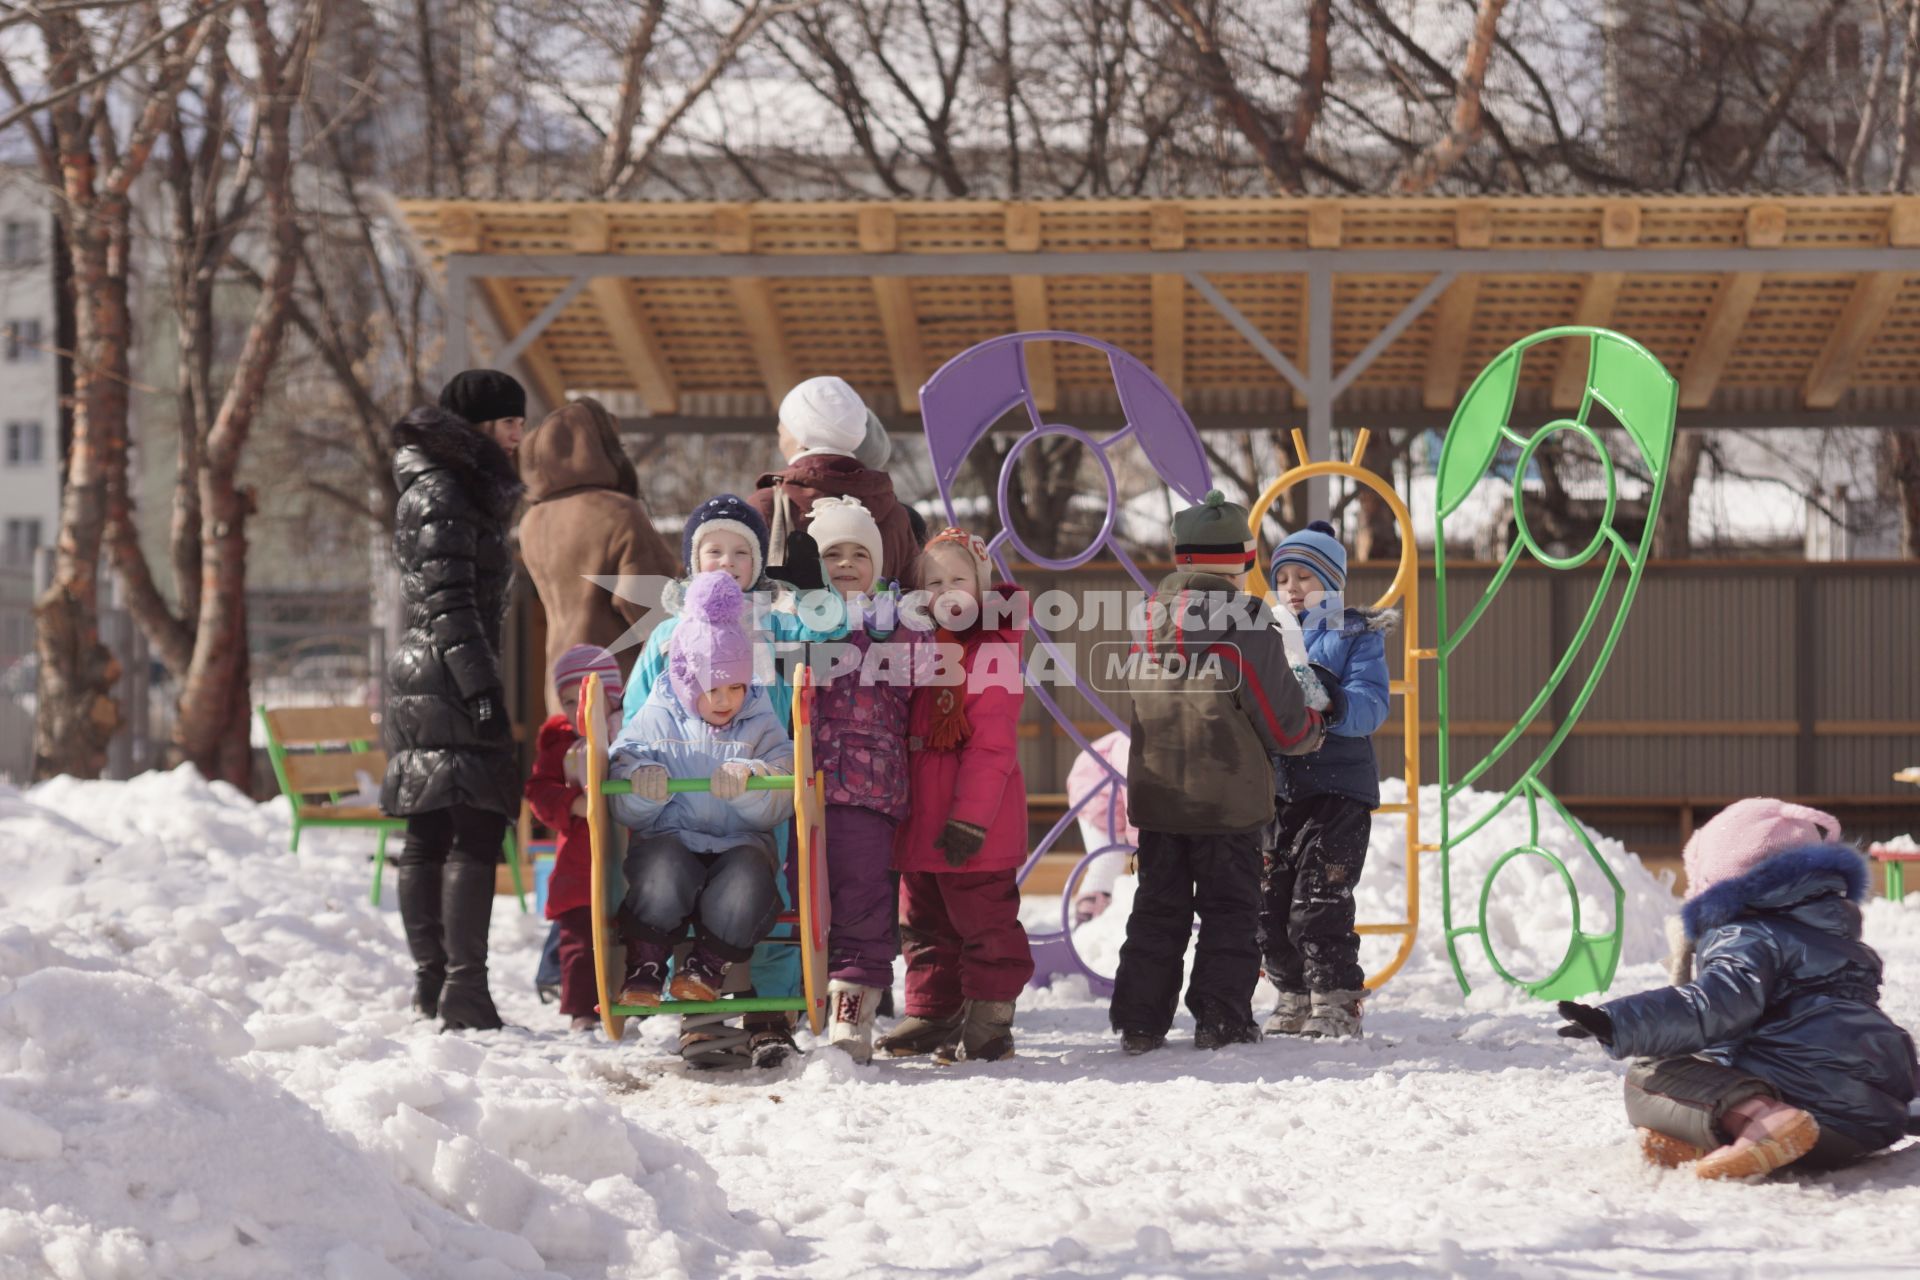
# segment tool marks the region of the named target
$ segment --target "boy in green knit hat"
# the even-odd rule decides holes
[[[1196,1048],[1258,1041],[1251,1004],[1260,969],[1261,835],[1274,815],[1271,757],[1312,752],[1324,736],[1321,716],[1308,707],[1270,610],[1242,588],[1256,558],[1248,511],[1215,491],[1173,518],[1174,570],[1158,586],[1130,660],[1128,687],[1133,700],[1127,783],[1129,817],[1139,831],[1137,893],[1115,984],[1109,1019],[1131,1055],[1162,1047],[1179,997],[1186,948],[1197,914],[1201,928],[1185,1004],[1196,1019]]]

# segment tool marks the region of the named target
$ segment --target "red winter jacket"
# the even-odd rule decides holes
[[[904,872],[979,872],[1019,868],[1028,856],[1028,818],[1025,785],[1018,758],[1018,726],[1025,693],[1020,665],[1020,630],[1010,626],[973,632],[960,639],[966,676],[963,708],[972,733],[960,747],[941,751],[924,745],[933,727],[939,686],[916,688],[911,699],[908,723],[910,751],[909,814],[896,831],[893,870]],[[935,844],[950,817],[986,829],[984,845],[962,868],[951,868]],[[1019,588],[1005,583],[994,590],[1010,598],[1019,596]]]
[[[583,794],[583,787],[565,780],[564,755],[581,737],[568,716],[555,714],[538,731],[534,764],[524,792],[532,814],[559,836],[556,860],[549,879],[545,915],[550,921],[573,909],[591,906],[591,845],[587,820],[570,812],[574,801]]]

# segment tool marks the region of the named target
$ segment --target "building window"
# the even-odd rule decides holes
[[[5,434],[5,464],[9,467],[30,467],[40,465],[44,460],[43,426],[37,421],[14,421],[6,423]]]
[[[5,359],[9,362],[37,361],[42,356],[42,327],[39,318],[9,320],[5,327]]]
[[[29,263],[40,257],[40,227],[36,221],[8,219],[0,230],[0,259],[9,264]]]
[[[5,523],[4,560],[9,567],[27,567],[31,565],[35,553],[41,544],[42,524],[39,519],[8,518]]]

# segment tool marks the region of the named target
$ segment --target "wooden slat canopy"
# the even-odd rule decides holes
[[[1560,323],[1608,324],[1646,343],[1680,379],[1692,425],[1737,425],[1743,415],[1806,423],[1920,419],[1920,197],[1845,195],[1812,197],[1576,197],[817,202],[735,204],[399,201],[415,244],[451,282],[457,276],[506,344],[537,321],[576,279],[587,279],[525,346],[520,364],[548,406],[569,394],[623,395],[634,413],[685,420],[759,414],[797,378],[837,372],[886,412],[913,412],[918,384],[943,361],[974,343],[1021,327],[1084,331],[1135,351],[1182,393],[1194,415],[1268,414],[1299,408],[1304,396],[1205,293],[1207,283],[1297,369],[1309,368],[1309,273],[1331,274],[1333,373],[1363,354],[1444,271],[1452,278],[1337,395],[1341,411],[1443,415],[1478,369],[1517,337]],[[1064,408],[1105,409],[1110,385],[1098,355],[1064,347],[1034,376],[1041,394]],[[1540,405],[1577,399],[1582,365],[1569,355],[1528,362],[1525,394]]]

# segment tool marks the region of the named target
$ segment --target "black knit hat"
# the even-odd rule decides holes
[[[439,397],[440,407],[474,425],[504,418],[524,418],[526,413],[526,393],[522,385],[510,374],[493,369],[473,369],[456,374],[443,388]]]

